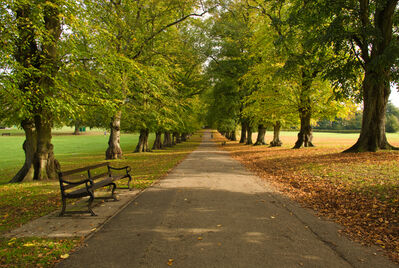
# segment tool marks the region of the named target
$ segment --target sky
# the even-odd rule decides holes
[[[391,89],[391,93],[389,99],[395,106],[399,108],[399,94],[398,90],[396,86],[393,86]]]

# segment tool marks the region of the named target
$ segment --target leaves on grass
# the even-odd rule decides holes
[[[294,150],[282,147],[278,148],[256,147],[230,143],[222,148],[230,151],[233,157],[242,162],[246,167],[255,172],[261,177],[274,184],[282,192],[306,206],[314,209],[324,216],[333,219],[344,227],[343,231],[353,239],[365,244],[374,244],[386,250],[392,259],[399,263],[399,204],[398,200],[399,192],[399,152],[392,151],[372,153],[342,154],[344,147],[332,147],[324,146]]]
[[[171,258],[169,259],[168,260],[167,265],[172,266],[174,261],[175,260]]]

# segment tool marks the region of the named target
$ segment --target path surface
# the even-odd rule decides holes
[[[337,235],[337,225],[318,219],[312,213],[293,204],[245,169],[227,153],[220,150],[213,142],[209,141],[210,134],[206,133],[202,144],[167,177],[142,193],[136,200],[105,224],[103,228],[87,240],[87,244],[58,265],[58,267],[229,267],[398,267],[372,248],[364,248]]]

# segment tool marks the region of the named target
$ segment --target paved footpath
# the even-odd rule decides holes
[[[220,150],[217,145],[210,140],[210,133],[206,133],[202,144],[166,178],[140,194],[137,199],[109,221],[97,232],[86,241],[87,245],[78,250],[61,263],[57,267],[238,267],[398,267],[383,256],[374,248],[365,248],[338,235],[338,226],[330,222],[319,219],[310,211],[299,207],[279,194],[263,181],[246,170],[226,152]]]

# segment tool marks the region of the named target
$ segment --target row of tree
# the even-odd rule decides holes
[[[173,139],[178,142],[199,127],[203,112],[199,94],[203,91],[202,56],[197,49],[198,43],[195,37],[195,19],[206,13],[211,5],[203,1],[189,0],[142,0],[134,1],[112,0],[5,0],[0,3],[0,97],[1,106],[0,117],[4,124],[19,124],[25,132],[25,164],[11,181],[40,180],[55,177],[57,163],[54,156],[51,129],[58,125],[67,125],[105,127],[110,130],[109,146],[106,151],[106,159],[115,159],[123,157],[119,141],[121,130],[140,132],[140,137],[136,152],[148,151],[148,133],[156,132],[156,142],[152,148],[157,149],[173,144]],[[166,141],[160,141],[163,132]]]
[[[305,146],[312,146],[312,124],[322,119],[345,118],[356,112],[357,103],[363,103],[361,134],[356,144],[346,151],[375,151],[379,149],[395,149],[387,141],[385,133],[386,110],[392,82],[397,82],[397,67],[399,51],[398,34],[396,30],[398,25],[398,1],[394,0],[370,1],[366,0],[352,1],[343,1],[251,0],[233,0],[225,1],[208,23],[209,48],[208,53],[212,60],[207,68],[214,89],[208,92],[209,98],[214,100],[210,105],[209,122],[233,140],[236,127],[241,124],[241,141],[252,145],[251,134],[256,128],[259,135],[255,144],[264,144],[264,133],[267,126],[273,126],[276,133],[271,145],[281,145],[278,135],[281,126],[289,127],[299,125],[300,129],[294,148]]]

